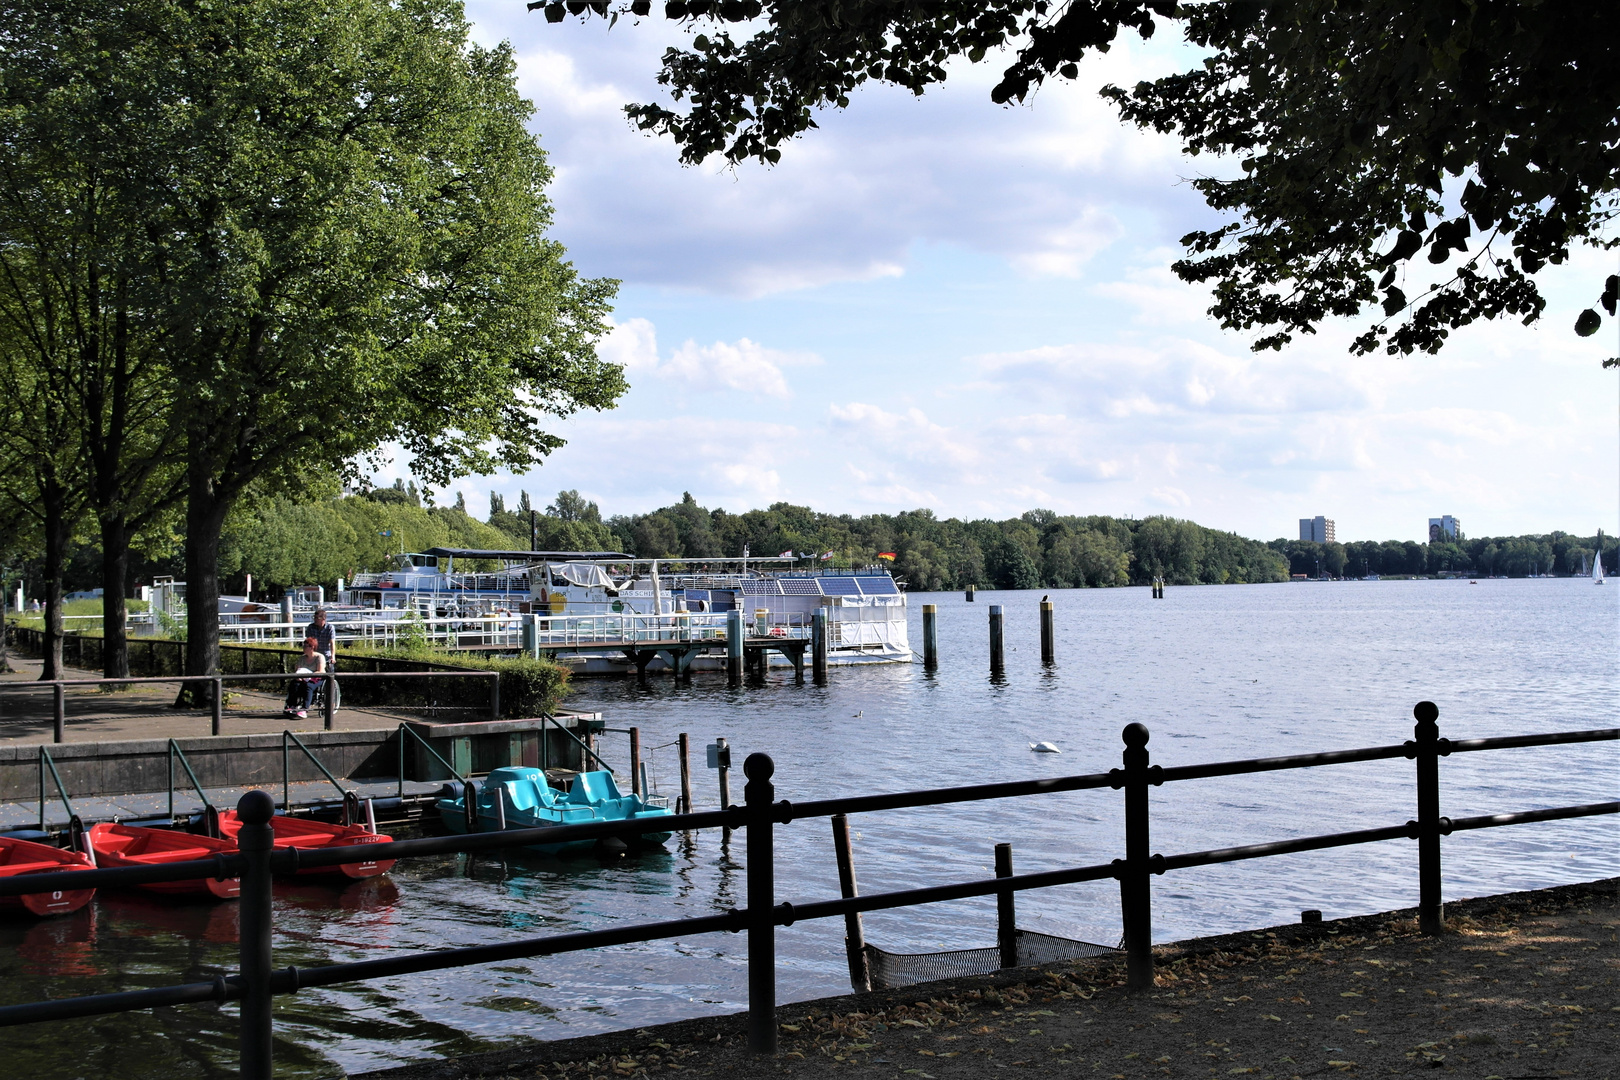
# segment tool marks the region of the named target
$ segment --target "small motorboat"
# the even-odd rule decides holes
[[[94,826],[87,833],[89,844],[99,865],[104,867],[147,866],[208,859],[218,854],[231,854],[237,851],[234,842],[172,830],[103,822]],[[146,892],[169,896],[209,897],[228,900],[239,895],[240,883],[238,878],[220,879],[210,878],[148,883],[133,887]]]
[[[552,787],[542,770],[531,767],[509,767],[492,770],[481,786],[465,785],[456,797],[438,800],[443,822],[452,833],[463,833],[563,826],[651,817],[671,817],[671,810],[639,795],[622,795],[610,771],[583,772],[575,777],[567,793]],[[593,848],[599,841],[592,839],[558,844],[526,845],[531,849],[548,855]],[[621,837],[626,846],[660,846],[673,834],[665,830]],[[470,792],[473,799],[470,808],[467,800]]]
[[[391,843],[393,837],[375,832],[374,827],[329,823],[277,813],[271,819],[275,848],[296,848],[301,850]],[[293,876],[338,876],[354,879],[373,877],[389,872],[396,860],[390,859],[374,859],[331,866],[300,868]],[[233,810],[219,813],[219,833],[234,845],[242,824]]]
[[[0,877],[94,869],[96,865],[87,854],[31,841],[0,836]],[[61,890],[0,897],[0,911],[23,911],[40,916],[67,914],[83,908],[95,896],[95,888],[74,890]]]

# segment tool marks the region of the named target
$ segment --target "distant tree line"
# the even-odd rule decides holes
[[[1291,575],[1346,577],[1457,574],[1516,577],[1539,575],[1567,576],[1588,574],[1599,542],[1596,536],[1583,537],[1559,531],[1547,534],[1510,537],[1483,537],[1426,544],[1409,541],[1363,541],[1343,544],[1277,539],[1269,546],[1287,559]],[[1602,538],[1604,566],[1612,571],[1620,560],[1620,545],[1613,536]]]

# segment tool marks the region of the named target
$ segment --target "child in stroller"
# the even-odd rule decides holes
[[[284,713],[302,719],[307,717],[309,710],[314,707],[317,693],[326,681],[320,677],[291,680]],[[304,643],[303,653],[299,660],[294,674],[320,675],[326,673],[326,656],[317,650],[318,642],[314,637],[307,637]]]

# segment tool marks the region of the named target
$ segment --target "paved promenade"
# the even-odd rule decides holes
[[[111,692],[88,687],[67,690],[65,742],[94,742],[208,736],[212,731],[209,711],[172,708],[179,687],[175,684],[140,684]],[[281,694],[229,689],[222,717],[222,734],[235,735],[321,730],[324,720],[318,712],[303,721],[283,716]],[[31,692],[0,690],[0,744],[35,744],[52,742],[52,694],[47,687]],[[395,726],[404,719],[422,719],[421,713],[371,708],[340,708],[334,719],[338,730],[361,730]],[[0,684],[27,683],[39,679],[41,660],[12,656],[12,673],[0,673]],[[67,668],[67,678],[99,678],[101,673]]]
[[[1303,1080],[1308,1077],[1458,1076],[1477,1080],[1606,1079],[1620,1076],[1620,922],[1614,878],[1600,882],[1461,902],[1447,906],[1448,933],[1437,939],[1419,935],[1412,910],[1179,943],[1159,948],[1159,984],[1150,992],[1126,993],[1119,960],[1088,961],[786,1006],[779,1010],[783,1051],[777,1059],[755,1059],[745,1051],[742,1017],[712,1018],[367,1074],[367,1080],[672,1077],[736,1080],[743,1077],[956,1080],[1028,1076],[1122,1080],[1251,1076],[1259,1080]]]

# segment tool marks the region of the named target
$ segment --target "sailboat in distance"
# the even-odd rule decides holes
[[[1602,551],[1602,537],[1601,530],[1599,530],[1597,540],[1597,547],[1594,553],[1591,575],[1594,584],[1603,584],[1605,580],[1601,555]]]

